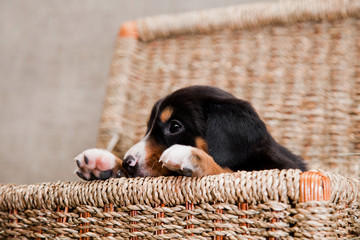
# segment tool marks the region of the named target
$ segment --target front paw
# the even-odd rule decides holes
[[[102,180],[107,179],[111,177],[121,177],[123,173],[119,169],[119,159],[114,155],[106,150],[93,148],[94,149],[89,149],[80,154],[74,159],[78,168],[74,172],[81,178],[85,180],[95,180],[97,179]]]
[[[163,166],[169,169],[169,170],[177,172],[182,175],[188,176],[192,176],[194,171],[196,167],[194,163],[193,147],[189,146],[179,145],[174,145],[169,148],[163,152],[161,156],[159,161],[163,163]]]

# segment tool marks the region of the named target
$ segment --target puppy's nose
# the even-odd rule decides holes
[[[122,166],[125,170],[127,174],[129,177],[134,176],[135,176],[136,168],[137,167],[136,164],[137,164],[136,159],[132,156],[130,155],[126,157],[123,161]]]

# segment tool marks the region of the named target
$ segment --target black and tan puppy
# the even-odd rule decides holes
[[[75,159],[78,167],[76,171],[77,175],[85,180],[100,179],[121,176],[133,177],[138,176],[160,176],[173,175],[202,176],[242,170],[285,169],[294,168],[306,170],[306,166],[302,160],[287,149],[276,142],[267,130],[265,125],[253,108],[248,102],[236,98],[229,93],[214,87],[204,86],[194,86],[180,89],[160,100],[154,105],[148,121],[146,134],[142,140],[129,149],[122,160],[111,153],[101,149],[89,149],[78,155]]]

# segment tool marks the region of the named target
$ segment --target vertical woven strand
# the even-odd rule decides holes
[[[66,223],[67,219],[67,217],[65,216],[61,216],[59,217],[58,217],[56,222],[59,223],[60,223],[60,228],[62,224]],[[56,210],[57,213],[60,213],[60,215],[64,215],[62,213],[66,214],[67,212],[68,214],[68,207],[65,207],[63,210],[58,206]],[[56,235],[58,236],[64,236],[64,234],[60,233],[58,234]]]
[[[193,211],[194,209],[194,203],[186,202],[186,210],[188,210]],[[194,225],[192,224],[188,224],[187,226],[186,224],[186,229],[193,229],[194,227]],[[194,216],[190,214],[188,214],[190,215],[186,217],[186,220],[189,220],[194,219]],[[192,234],[188,234],[188,236],[192,236],[195,234],[190,233]]]
[[[13,210],[9,210],[9,214],[14,215],[16,215],[18,213],[16,209],[11,209]],[[18,219],[13,219],[15,220],[9,220],[9,222],[17,223],[18,221]]]
[[[248,204],[246,203],[239,203],[238,206],[239,210],[246,211],[248,211]],[[248,215],[246,214],[244,214],[238,217],[243,220],[244,220],[248,218]],[[248,224],[245,222],[241,222],[240,225],[241,227],[248,228]],[[248,233],[243,233],[243,235],[247,234]]]
[[[165,216],[164,212],[159,212],[161,213],[157,213],[155,217],[155,218],[159,219],[160,218],[164,218]],[[158,235],[162,235],[164,234],[164,230],[162,229],[158,230],[157,230],[155,234]],[[164,207],[166,206],[162,203],[159,205],[155,207]],[[157,223],[156,222],[156,226],[160,226],[161,228],[162,224],[161,222]]]
[[[110,213],[114,211],[114,207],[112,203],[109,203],[111,204],[105,206],[104,208],[104,212],[106,213]],[[111,228],[109,229],[113,228],[113,226],[111,222],[113,219],[113,217],[111,216],[105,218],[105,221],[109,221],[109,224],[106,225],[106,228]],[[106,233],[105,236],[107,237],[111,237],[114,235],[111,233]]]
[[[81,234],[85,234],[89,232],[89,228],[85,227],[89,225],[89,223],[87,223],[86,221],[80,224],[81,227],[80,232]],[[86,219],[86,218],[90,217],[90,213],[88,212],[82,212],[84,213],[80,213],[80,218]],[[80,237],[80,240],[88,240],[91,238],[87,237]]]
[[[214,238],[212,239],[217,240],[223,240],[223,236],[214,236]],[[222,209],[219,209],[215,210],[215,213],[220,214],[224,213],[223,212],[223,210]],[[217,231],[222,231],[223,229],[219,227],[215,227],[214,229],[215,233]],[[222,220],[218,219],[219,220],[214,220],[215,225],[217,223],[222,223]]]
[[[9,215],[10,219],[12,214],[14,219],[12,220],[8,220],[10,224],[11,223],[15,224],[18,223],[18,218],[17,220],[16,216],[18,213],[17,209],[13,209],[9,211],[9,213],[10,217]],[[11,230],[15,229],[11,227],[10,230]]]
[[[278,218],[274,218],[272,219],[271,220],[272,225],[273,224],[280,221],[279,220]],[[269,237],[269,240],[278,240],[278,238],[274,237]],[[277,229],[273,228],[270,228],[270,231],[274,231]]]
[[[36,226],[40,229],[36,231],[36,233],[41,234],[42,233],[41,226],[42,225],[40,222],[38,226]],[[41,239],[39,236],[38,238],[34,238],[37,240],[41,240]],[[36,235],[36,234],[35,233],[35,235]]]
[[[130,216],[133,217],[137,216],[137,211],[135,210],[131,210],[130,212]],[[130,233],[134,233],[138,231],[138,229],[136,228],[131,228],[130,231]],[[138,240],[138,237],[134,236],[129,239],[133,240]],[[135,221],[131,221],[130,224],[137,224],[137,222]]]

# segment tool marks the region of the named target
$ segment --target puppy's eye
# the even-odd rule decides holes
[[[173,134],[177,133],[182,130],[183,130],[183,126],[182,125],[179,121],[174,120],[170,122],[169,127],[168,129],[169,133]]]

